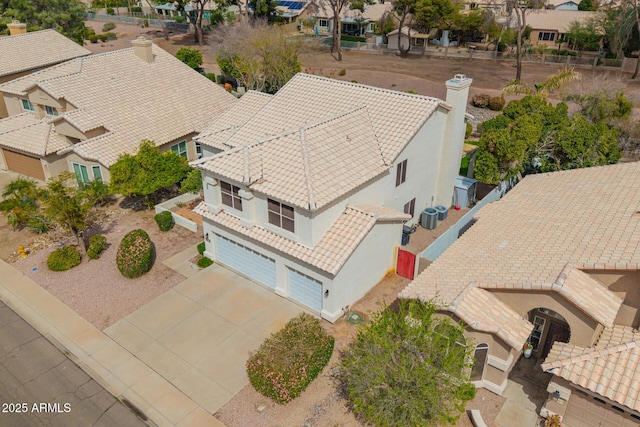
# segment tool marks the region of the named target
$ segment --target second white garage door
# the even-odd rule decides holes
[[[304,305],[318,312],[322,311],[322,283],[304,274],[289,268],[288,271],[288,295],[291,299]]]
[[[274,260],[263,255],[249,248],[239,244],[219,235],[215,235],[216,255],[217,261],[256,281],[269,287],[275,290],[276,282],[276,265]]]
[[[632,418],[631,414],[626,411],[622,408],[608,404],[603,400],[584,393],[574,390],[569,400],[567,408],[562,423],[563,426],[572,427],[637,427],[640,423],[640,419]]]

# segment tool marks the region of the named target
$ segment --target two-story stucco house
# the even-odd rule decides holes
[[[592,426],[632,427],[640,422],[640,334],[640,174],[640,162],[541,174],[529,175],[503,198],[482,208],[478,213],[472,226],[451,246],[402,291],[400,297],[436,302],[442,313],[468,325],[465,334],[475,346],[476,365],[471,378],[476,385],[501,394],[507,386],[510,373],[523,354],[523,345],[528,340],[533,348],[531,369],[541,369],[547,373],[549,398],[539,411],[542,416],[560,415],[564,426],[573,427]]]
[[[71,60],[2,84],[0,91],[10,117],[0,120],[0,169],[11,170],[41,180],[45,180],[64,171],[74,171],[82,182],[96,179],[109,180],[109,168],[122,153],[135,153],[142,139],[152,140],[163,150],[172,150],[190,160],[198,158],[200,148],[191,140],[204,126],[236,102],[236,98],[168,53],[142,38],[133,41],[131,48]]]
[[[446,101],[304,74],[298,74],[274,96],[249,92],[200,134],[197,139],[206,154],[218,153],[191,163],[202,170],[205,200],[195,210],[203,216],[206,252],[209,257],[272,289],[278,294],[298,302],[333,322],[342,315],[346,307],[358,300],[395,266],[396,247],[400,244],[403,222],[417,222],[423,209],[436,203],[450,206],[464,137],[466,106],[471,79],[459,75],[448,81]]]
[[[0,37],[0,84],[71,59],[89,55],[91,52],[63,35],[52,29],[30,32],[26,32],[26,24],[14,21],[7,25],[10,31],[10,36]],[[9,116],[4,102],[0,97],[0,119]]]

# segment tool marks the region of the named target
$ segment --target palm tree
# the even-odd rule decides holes
[[[563,68],[551,76],[544,82],[531,86],[520,80],[514,80],[506,84],[500,91],[505,95],[518,95],[522,94],[529,95],[536,95],[545,98],[551,93],[559,89],[565,85],[575,80],[579,79],[579,75],[573,67],[563,67]]]

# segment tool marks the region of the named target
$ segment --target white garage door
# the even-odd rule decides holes
[[[218,262],[227,266],[252,279],[275,290],[276,282],[276,265],[274,260],[263,255],[249,248],[232,241],[222,236],[215,235],[216,255]]]
[[[293,269],[288,269],[288,294],[290,298],[318,312],[322,311],[322,283]]]
[[[637,427],[640,423],[640,419],[633,418],[631,414],[625,409],[607,403],[600,399],[579,391],[574,390],[571,395],[562,423],[563,426],[572,427]]]

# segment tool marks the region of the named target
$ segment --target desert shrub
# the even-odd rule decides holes
[[[138,6],[132,6],[130,9],[131,12],[134,13],[141,13],[143,12],[142,7]]]
[[[465,139],[469,138],[473,130],[473,127],[471,123],[467,122],[466,125],[465,135]]]
[[[87,252],[87,256],[91,259],[98,259],[107,246],[107,241],[105,235],[98,234],[91,237],[89,242],[89,246]]]
[[[81,262],[81,256],[78,250],[72,246],[64,246],[53,251],[47,258],[47,265],[50,270],[55,271],[65,271],[80,264]]]
[[[105,9],[107,10],[106,11],[108,15],[114,15],[115,13],[113,8],[109,7]]]
[[[318,320],[305,312],[286,323],[283,329],[267,338],[256,352],[251,354],[246,364],[247,374],[252,385],[257,391],[279,403],[286,403],[299,396],[302,391],[315,379],[329,360],[333,352],[334,338],[327,334]]]
[[[117,34],[114,32],[109,32],[105,33],[105,35],[109,40],[113,40],[117,39]]]
[[[113,22],[109,21],[104,24],[102,30],[103,32],[107,32],[116,28],[116,24]]]
[[[338,76],[344,76],[346,73],[346,68],[345,70],[344,68],[340,70],[338,74],[340,75]]]
[[[198,254],[203,255],[206,248],[205,242],[202,242],[197,245]]]
[[[490,95],[486,94],[477,94],[479,95],[474,95],[472,99],[472,103],[475,107],[482,108],[487,108],[489,104],[491,98]]]
[[[197,262],[198,267],[203,269],[208,267],[212,265],[214,263],[213,262],[210,258],[203,256],[197,261]]]
[[[213,82],[216,82],[216,75],[213,73],[204,73],[205,77],[206,77]]]
[[[139,229],[135,229],[125,235],[121,242],[116,255],[116,263],[119,270],[125,277],[134,278],[141,276],[150,270],[152,265],[152,256],[153,250],[152,243],[148,234],[143,230]]]
[[[88,36],[88,40],[92,43],[97,43],[98,39],[98,35],[96,34],[91,34]]]
[[[498,97],[494,97],[490,98],[488,105],[488,109],[495,111],[501,111],[503,108],[505,104],[505,99],[500,96],[496,96]]]
[[[161,231],[168,231],[172,229],[174,225],[173,217],[170,211],[164,211],[155,215],[155,220],[158,226]]]
[[[84,30],[83,31],[83,37],[88,40],[90,35],[95,34],[95,30],[92,27],[86,26]]]
[[[147,27],[149,27],[149,23],[148,19],[144,19],[142,26],[146,28]]]
[[[100,41],[105,42],[106,42],[108,38],[106,34],[99,34],[98,37]]]

